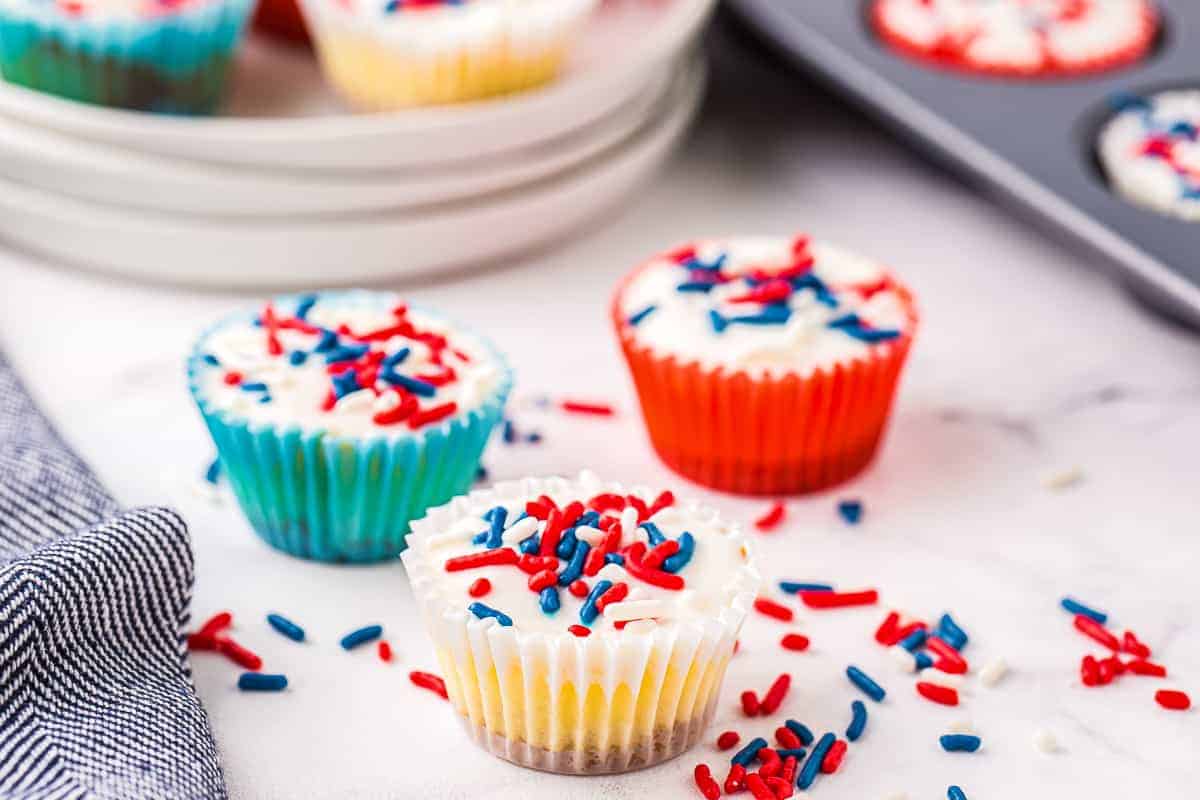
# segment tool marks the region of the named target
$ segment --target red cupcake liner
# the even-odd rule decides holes
[[[611,308],[612,319],[633,378],[652,445],[664,463],[685,478],[708,487],[733,493],[756,495],[788,495],[817,491],[847,481],[870,464],[884,435],[900,375],[910,349],[918,317],[910,291],[895,283],[911,322],[898,339],[872,346],[867,356],[805,375],[757,376],[677,361],[674,356],[661,356],[638,342],[621,309],[621,295],[643,266],[626,277],[616,291]]]
[[[1152,51],[1161,27],[1160,15],[1150,4],[1145,6],[1140,36],[1130,44],[1112,51],[1104,56],[1077,63],[1065,64],[1049,61],[1033,68],[1017,65],[978,62],[964,57],[959,51],[945,48],[923,48],[900,36],[887,26],[882,16],[882,0],[874,0],[870,15],[872,27],[879,39],[891,49],[907,58],[939,69],[993,78],[1051,80],[1077,78],[1113,70],[1134,64],[1148,56]]]
[[[253,19],[253,25],[256,30],[299,44],[309,44],[310,38],[302,14],[295,0],[260,0]]]

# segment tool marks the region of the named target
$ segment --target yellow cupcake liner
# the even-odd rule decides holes
[[[594,0],[574,0],[563,4],[578,10],[574,13],[558,12],[554,23],[542,26],[534,36],[515,24],[512,31],[500,25],[491,35],[472,37],[461,42],[449,36],[443,44],[435,31],[417,46],[418,36],[388,36],[388,25],[405,25],[403,18],[384,18],[369,26],[333,0],[304,0],[304,9],[323,70],[328,81],[355,107],[372,112],[419,106],[449,104],[489,98],[534,88],[552,82],[564,68],[578,30],[594,4]]]
[[[449,699],[471,737],[488,752],[522,766],[564,774],[618,773],[653,766],[683,753],[701,739],[713,716],[734,644],[755,595],[757,578],[731,598],[729,605],[710,617],[682,620],[664,624],[630,624],[620,631],[600,630],[587,637],[524,631],[515,626],[502,627],[492,619],[479,619],[440,593],[434,574],[441,562],[430,554],[430,542],[456,518],[456,502],[435,510],[414,525],[403,560],[436,651]],[[542,488],[533,485],[532,497]]]

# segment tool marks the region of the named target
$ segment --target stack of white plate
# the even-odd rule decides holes
[[[564,77],[546,89],[502,99],[456,106],[371,114],[351,114],[325,86],[311,54],[251,38],[240,55],[226,115],[209,119],[179,118],[87,106],[0,83],[0,238],[58,261],[144,279],[214,286],[292,286],[370,281],[492,261],[566,238],[641,185],[679,141],[701,99],[705,69],[693,45],[716,0],[611,0],[603,4]]]

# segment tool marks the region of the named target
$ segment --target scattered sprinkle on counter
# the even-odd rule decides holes
[[[1060,604],[1063,609],[1074,615],[1082,615],[1090,618],[1101,625],[1106,624],[1109,616],[1104,612],[1096,610],[1068,596],[1061,599]]]
[[[980,749],[982,742],[981,737],[971,734],[953,733],[951,734],[945,734],[939,737],[939,742],[943,750],[947,752],[959,752],[972,753],[976,752]]]
[[[777,528],[784,521],[786,514],[786,508],[783,502],[777,502],[772,505],[768,511],[755,520],[754,524],[756,529],[763,532],[768,532]]]
[[[886,695],[886,691],[881,686],[858,667],[852,665],[847,667],[846,672],[847,678],[866,695],[876,702],[882,702]]]
[[[409,680],[413,685],[430,691],[438,695],[443,699],[448,699],[448,694],[443,679],[436,675],[428,672],[418,671],[413,671],[409,673]]]
[[[837,508],[839,515],[846,524],[852,526],[858,525],[862,519],[864,511],[864,507],[862,501],[855,499],[847,499],[839,502]]]
[[[237,684],[239,690],[243,691],[266,692],[280,692],[286,689],[288,685],[288,680],[284,674],[270,674],[255,672],[247,672],[240,675]]]
[[[374,641],[382,637],[383,629],[381,625],[376,624],[362,627],[346,634],[340,641],[340,646],[346,651],[352,650],[360,646]]]
[[[267,615],[267,621],[272,628],[284,636],[296,642],[303,642],[305,639],[305,633],[304,629],[289,619],[277,613],[271,613]]]

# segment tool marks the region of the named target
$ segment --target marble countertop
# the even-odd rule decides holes
[[[662,177],[601,227],[562,249],[511,266],[403,287],[411,297],[488,330],[519,370],[517,424],[544,433],[542,446],[492,447],[484,458],[495,479],[594,468],[603,475],[697,493],[656,462],[637,417],[632,392],[605,318],[605,302],[616,278],[651,251],[701,234],[808,231],[878,256],[906,277],[919,296],[924,318],[886,445],[870,472],[832,493],[790,501],[786,525],[758,539],[772,578],[827,579],[846,587],[878,586],[883,605],[930,617],[951,609],[973,636],[967,654],[977,666],[1003,654],[1014,671],[994,690],[970,680],[962,707],[950,710],[923,702],[870,636],[884,609],[800,613],[796,627],[814,641],[809,653],[780,651],[781,624],[756,616],[747,624],[712,734],[733,726],[748,736],[774,727],[741,719],[736,694],[789,670],[796,684],[782,712],[822,729],[843,730],[854,693],[842,674],[850,661],[875,674],[890,691],[838,775],[818,781],[814,798],[944,797],[947,784],[961,784],[973,800],[1025,797],[1185,797],[1200,776],[1200,731],[1194,713],[1170,714],[1154,706],[1155,680],[1129,677],[1101,690],[1081,687],[1076,666],[1088,647],[1056,602],[1068,592],[1111,611],[1115,625],[1134,627],[1172,672],[1172,684],[1200,693],[1200,606],[1196,599],[1200,426],[1200,339],[1151,317],[1081,256],[1055,244],[903,148],[862,118],[795,79],[725,51],[700,126]],[[237,617],[237,636],[293,681],[286,696],[248,696],[235,690],[236,668],[212,655],[194,658],[196,683],[209,710],[233,798],[627,798],[695,796],[689,772],[702,759],[723,776],[727,760],[708,743],[673,763],[629,776],[575,779],[530,772],[499,762],[468,743],[446,705],[407,684],[408,669],[435,668],[401,566],[339,567],[300,562],[270,550],[251,535],[233,503],[209,503],[193,490],[212,450],[186,392],[181,361],[198,329],[247,297],[139,286],[36,264],[25,254],[0,253],[0,342],[48,414],[124,503],[173,503],[190,520],[197,556],[196,617],[228,607]],[[611,421],[543,412],[520,400],[544,392],[580,394],[613,401],[622,413]],[[381,621],[398,657],[389,668],[368,652],[343,653],[335,642],[347,629]],[[936,736],[965,720],[985,739],[975,756],[942,754]],[[313,642],[299,647],[269,631],[262,618],[273,610],[304,622]],[[766,509],[766,502],[713,495],[707,499],[746,522]],[[836,518],[835,500],[853,495],[866,503],[864,524],[848,528]],[[1048,490],[1041,478],[1077,466],[1084,479],[1065,491]],[[1044,756],[1030,742],[1036,729],[1053,731],[1063,752]]]

